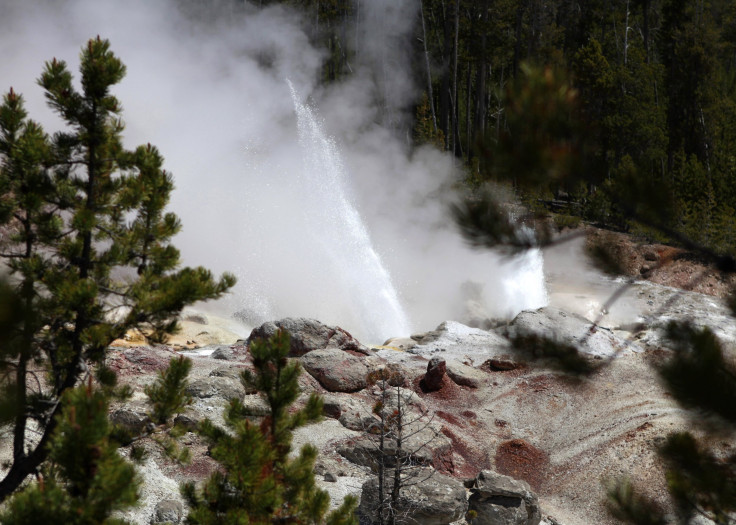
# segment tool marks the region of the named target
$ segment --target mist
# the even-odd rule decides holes
[[[541,257],[537,252],[512,260],[466,247],[449,218],[447,204],[454,196],[453,186],[459,179],[451,156],[430,148],[410,149],[405,134],[420,89],[413,83],[408,53],[417,2],[360,1],[364,14],[360,26],[350,30],[358,51],[347,80],[322,88],[317,81],[325,53],[309,44],[302,14],[284,8],[243,5],[173,1],[28,0],[3,3],[0,23],[0,89],[13,88],[24,95],[29,115],[51,132],[61,129],[61,121],[46,107],[41,88],[35,84],[47,59],[64,59],[76,75],[81,45],[96,34],[111,41],[112,50],[127,66],[127,77],[113,90],[123,104],[124,142],[129,147],[150,142],[160,148],[176,183],[170,207],[182,218],[183,230],[174,240],[185,264],[235,273],[240,281],[231,294],[213,307],[250,325],[287,316],[305,316],[341,326],[369,343],[434,328],[440,321],[466,317],[469,281],[475,305],[492,317],[508,317],[546,303]],[[370,271],[360,270],[369,252],[374,253],[395,293],[402,312],[397,314],[381,302],[386,296]],[[353,208],[367,235],[368,243],[341,240],[338,229]],[[295,104],[308,109],[316,124],[309,142],[299,125]],[[330,151],[328,168],[322,155],[313,156],[314,149]],[[331,169],[333,182],[321,176]]]

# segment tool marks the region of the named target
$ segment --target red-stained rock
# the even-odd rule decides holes
[[[434,391],[439,390],[442,386],[447,367],[444,359],[438,357],[434,357],[428,362],[427,371],[424,377],[422,386],[427,391]]]

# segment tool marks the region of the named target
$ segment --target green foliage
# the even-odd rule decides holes
[[[93,388],[90,384],[67,391],[64,395],[64,408],[58,418],[58,423],[49,444],[49,462],[37,480],[10,498],[6,509],[0,516],[0,522],[10,525],[49,523],[67,523],[71,525],[89,525],[123,523],[122,520],[111,518],[112,513],[135,504],[138,499],[139,480],[132,465],[125,461],[117,452],[117,447],[109,440],[110,426],[108,419],[109,399],[102,390]]]
[[[416,122],[414,128],[414,139],[417,144],[429,144],[443,150],[445,142],[445,138],[441,130],[437,128],[432,115],[428,97],[425,92],[422,97],[421,101],[418,106],[416,112]]]
[[[729,523],[733,513],[736,509],[736,455],[720,460],[705,446],[701,444],[689,433],[671,433],[659,452],[667,464],[667,480],[669,489],[682,515],[688,517],[701,513],[705,514],[718,523]]]
[[[579,164],[582,132],[581,120],[577,118],[579,94],[569,81],[563,69],[550,67],[540,68],[524,62],[521,66],[521,73],[509,87],[506,98],[506,130],[501,134],[495,153],[498,176],[513,180],[518,185],[525,188],[538,187],[544,184],[561,184],[578,174],[581,168]]]
[[[658,506],[648,499],[640,495],[628,479],[622,479],[617,481],[609,483],[607,488],[608,498],[608,507],[612,515],[623,523],[627,523],[635,525],[666,525],[667,522],[663,515],[662,511]]]
[[[517,15],[513,43],[514,79],[507,83],[495,122],[497,133],[482,149],[486,179],[507,184],[534,198],[563,192],[577,203],[582,218],[616,230],[632,230],[691,249],[727,275],[734,272],[736,194],[734,188],[736,133],[736,94],[732,64],[734,7],[725,1],[693,2],[671,0],[657,2],[607,3],[581,3],[571,10],[566,2],[537,3],[509,2],[509,13]],[[668,327],[673,356],[658,368],[665,387],[701,423],[706,432],[736,427],[736,370],[713,333],[685,323]],[[672,434],[659,452],[667,467],[667,478],[678,520],[700,513],[720,523],[733,523],[735,474],[734,459],[712,451],[708,435],[699,441],[689,434]],[[521,247],[499,205],[488,198],[472,194],[453,211],[465,239],[478,247]],[[664,511],[640,494],[628,480],[609,485],[609,506],[617,519],[636,524],[665,524]],[[578,375],[592,371],[574,348],[547,338],[516,339],[515,346],[533,358],[550,358],[553,366]],[[590,246],[590,254],[598,266],[613,274],[624,273],[623,254],[607,238]],[[564,61],[546,59],[556,54],[552,47],[562,52]],[[493,57],[497,73],[504,59]],[[546,69],[524,64],[528,64],[547,63]],[[556,240],[539,236],[540,244]],[[728,300],[735,312],[736,297]],[[498,87],[503,87],[502,78],[495,77]]]
[[[249,345],[256,373],[245,371],[242,376],[244,384],[255,386],[268,404],[269,412],[259,425],[249,420],[247,411],[239,399],[232,400],[225,414],[226,430],[205,419],[200,425],[200,433],[209,440],[211,457],[221,463],[222,469],[211,476],[199,491],[193,483],[185,484],[181,490],[192,508],[186,522],[193,524],[246,523],[265,523],[356,524],[353,514],[357,502],[355,498],[347,497],[340,508],[328,514],[329,497],[326,492],[316,488],[313,471],[317,451],[312,445],[305,445],[295,457],[291,455],[291,440],[294,429],[318,420],[322,414],[322,401],[313,393],[303,408],[294,410],[292,406],[299,394],[298,379],[301,370],[297,361],[286,359],[289,352],[289,337],[287,332],[279,331],[268,340],[254,341]]]
[[[667,334],[675,355],[659,368],[659,372],[667,388],[679,403],[720,417],[728,424],[736,427],[736,366],[724,357],[722,346],[715,334],[708,328],[698,329],[689,324],[672,323],[668,326]]]
[[[64,60],[48,61],[38,82],[51,108],[60,116],[66,128],[51,138],[25,114],[22,97],[10,89],[0,106],[0,257],[7,267],[22,318],[11,327],[0,357],[0,387],[14,403],[0,412],[5,421],[12,420],[13,456],[9,470],[0,481],[0,502],[17,489],[28,475],[40,468],[49,453],[51,441],[72,390],[89,367],[97,367],[95,374],[105,396],[125,397],[130,389],[116,387],[115,374],[103,365],[107,345],[133,327],[145,328],[158,338],[176,328],[175,317],[186,304],[222,296],[235,282],[229,274],[216,281],[206,268],[179,268],[179,253],[169,241],[180,228],[177,217],[164,211],[173,187],[171,175],[162,169],[163,158],[151,144],[129,151],[122,146],[121,104],[110,91],[125,75],[125,65],[111,52],[109,42],[98,37],[89,41],[80,54],[81,92],[76,86]],[[177,393],[156,408],[159,419],[175,408]],[[36,420],[40,430],[39,439],[29,440],[28,420]],[[46,377],[36,382],[29,379],[40,371]]]
[[[557,369],[568,374],[572,377],[578,377],[590,375],[597,369],[587,357],[581,354],[576,346],[547,337],[531,334],[511,336],[512,348],[523,357],[532,361],[538,362],[549,368]]]
[[[148,398],[152,410],[151,417],[156,424],[166,424],[177,413],[191,403],[191,396],[185,393],[188,385],[187,378],[192,366],[191,360],[182,356],[171,359],[167,368],[159,373],[154,385],[146,386],[144,390]]]

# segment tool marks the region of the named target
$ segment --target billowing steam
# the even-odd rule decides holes
[[[279,7],[261,8],[229,2],[58,0],[25,0],[3,5],[0,29],[0,89],[14,88],[25,96],[30,115],[52,132],[60,127],[36,83],[44,61],[54,57],[66,60],[76,72],[80,47],[92,36],[107,37],[129,70],[116,92],[124,106],[125,140],[130,147],[150,141],[161,149],[177,183],[171,205],[183,220],[184,230],[176,240],[188,265],[205,265],[216,271],[232,271],[240,277],[237,289],[219,307],[252,323],[290,315],[308,316],[342,326],[373,344],[396,334],[395,330],[425,330],[448,318],[462,319],[469,295],[487,315],[506,316],[546,302],[540,255],[510,261],[466,248],[446,214],[455,175],[452,158],[429,148],[409,152],[406,139],[408,109],[420,90],[411,82],[407,50],[418,3],[407,0],[355,0],[362,13],[347,31],[357,50],[350,66],[354,73],[345,80],[321,89],[317,83],[324,53],[309,44],[301,14]],[[377,258],[386,269],[409,321],[403,324],[389,304],[371,303],[371,316],[357,307],[381,285],[365,275],[362,291],[340,272],[356,270],[325,263],[325,251],[355,250],[356,261],[371,256],[359,246],[347,244],[310,219],[340,207],[338,194],[322,193],[298,180],[305,168],[304,141],[300,143],[296,113],[287,78],[335,148],[342,171],[344,197],[358,213]],[[321,173],[311,173],[310,179],[320,180]]]

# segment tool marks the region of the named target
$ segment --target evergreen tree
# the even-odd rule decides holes
[[[152,409],[151,416],[154,422],[158,424],[165,424],[178,412],[191,403],[192,398],[185,392],[188,385],[187,378],[192,366],[191,359],[181,356],[177,358],[172,358],[166,370],[160,372],[154,384],[145,387],[144,391],[148,397]]]
[[[98,37],[89,41],[81,52],[81,91],[76,90],[66,63],[55,59],[47,63],[39,80],[49,104],[60,116],[68,128],[49,139],[37,124],[27,118],[20,95],[10,90],[0,107],[0,257],[10,270],[10,283],[16,288],[24,317],[13,329],[1,351],[0,374],[3,390],[12,395],[12,414],[3,414],[13,421],[13,459],[0,485],[0,503],[16,490],[28,476],[38,470],[54,448],[56,429],[70,416],[67,407],[73,398],[69,393],[91,370],[110,396],[116,375],[104,366],[105,350],[111,342],[136,326],[159,338],[176,328],[176,316],[187,303],[219,297],[234,284],[234,278],[226,274],[218,281],[204,268],[179,268],[179,254],[169,241],[181,227],[175,215],[163,212],[173,186],[171,176],[162,169],[162,157],[151,144],[130,152],[121,145],[120,104],[110,89],[124,77],[125,65],[111,52],[109,42]],[[39,439],[30,440],[28,426],[31,419],[41,433]],[[101,413],[90,418],[94,421],[106,416],[104,403],[95,402]]]
[[[122,458],[117,452],[117,445],[109,440],[110,426],[108,419],[109,395],[102,389],[93,387],[91,378],[87,384],[66,391],[63,396],[63,409],[57,420],[57,424],[49,445],[48,462],[37,476],[38,480],[13,496],[4,512],[0,514],[0,523],[8,525],[35,525],[39,523],[61,523],[73,525],[123,524],[123,520],[111,518],[113,512],[133,505],[138,499],[138,489],[141,483],[135,472],[134,466]]]
[[[288,361],[289,345],[288,333],[279,331],[268,340],[254,341],[249,345],[256,374],[246,371],[241,376],[242,383],[257,389],[268,405],[268,415],[258,424],[250,421],[247,409],[239,399],[232,400],[225,414],[226,430],[206,420],[200,424],[200,431],[211,443],[210,454],[224,469],[213,474],[199,491],[192,482],[183,486],[182,490],[192,509],[187,519],[189,524],[265,524],[292,523],[342,525],[356,524],[354,513],[356,502],[355,497],[347,497],[340,508],[328,514],[329,495],[315,486],[313,467],[317,452],[316,447],[305,445],[297,456],[291,457],[292,434],[295,429],[318,420],[322,414],[322,400],[313,393],[303,408],[294,411],[293,405],[299,393],[298,378],[301,370],[297,361]]]

